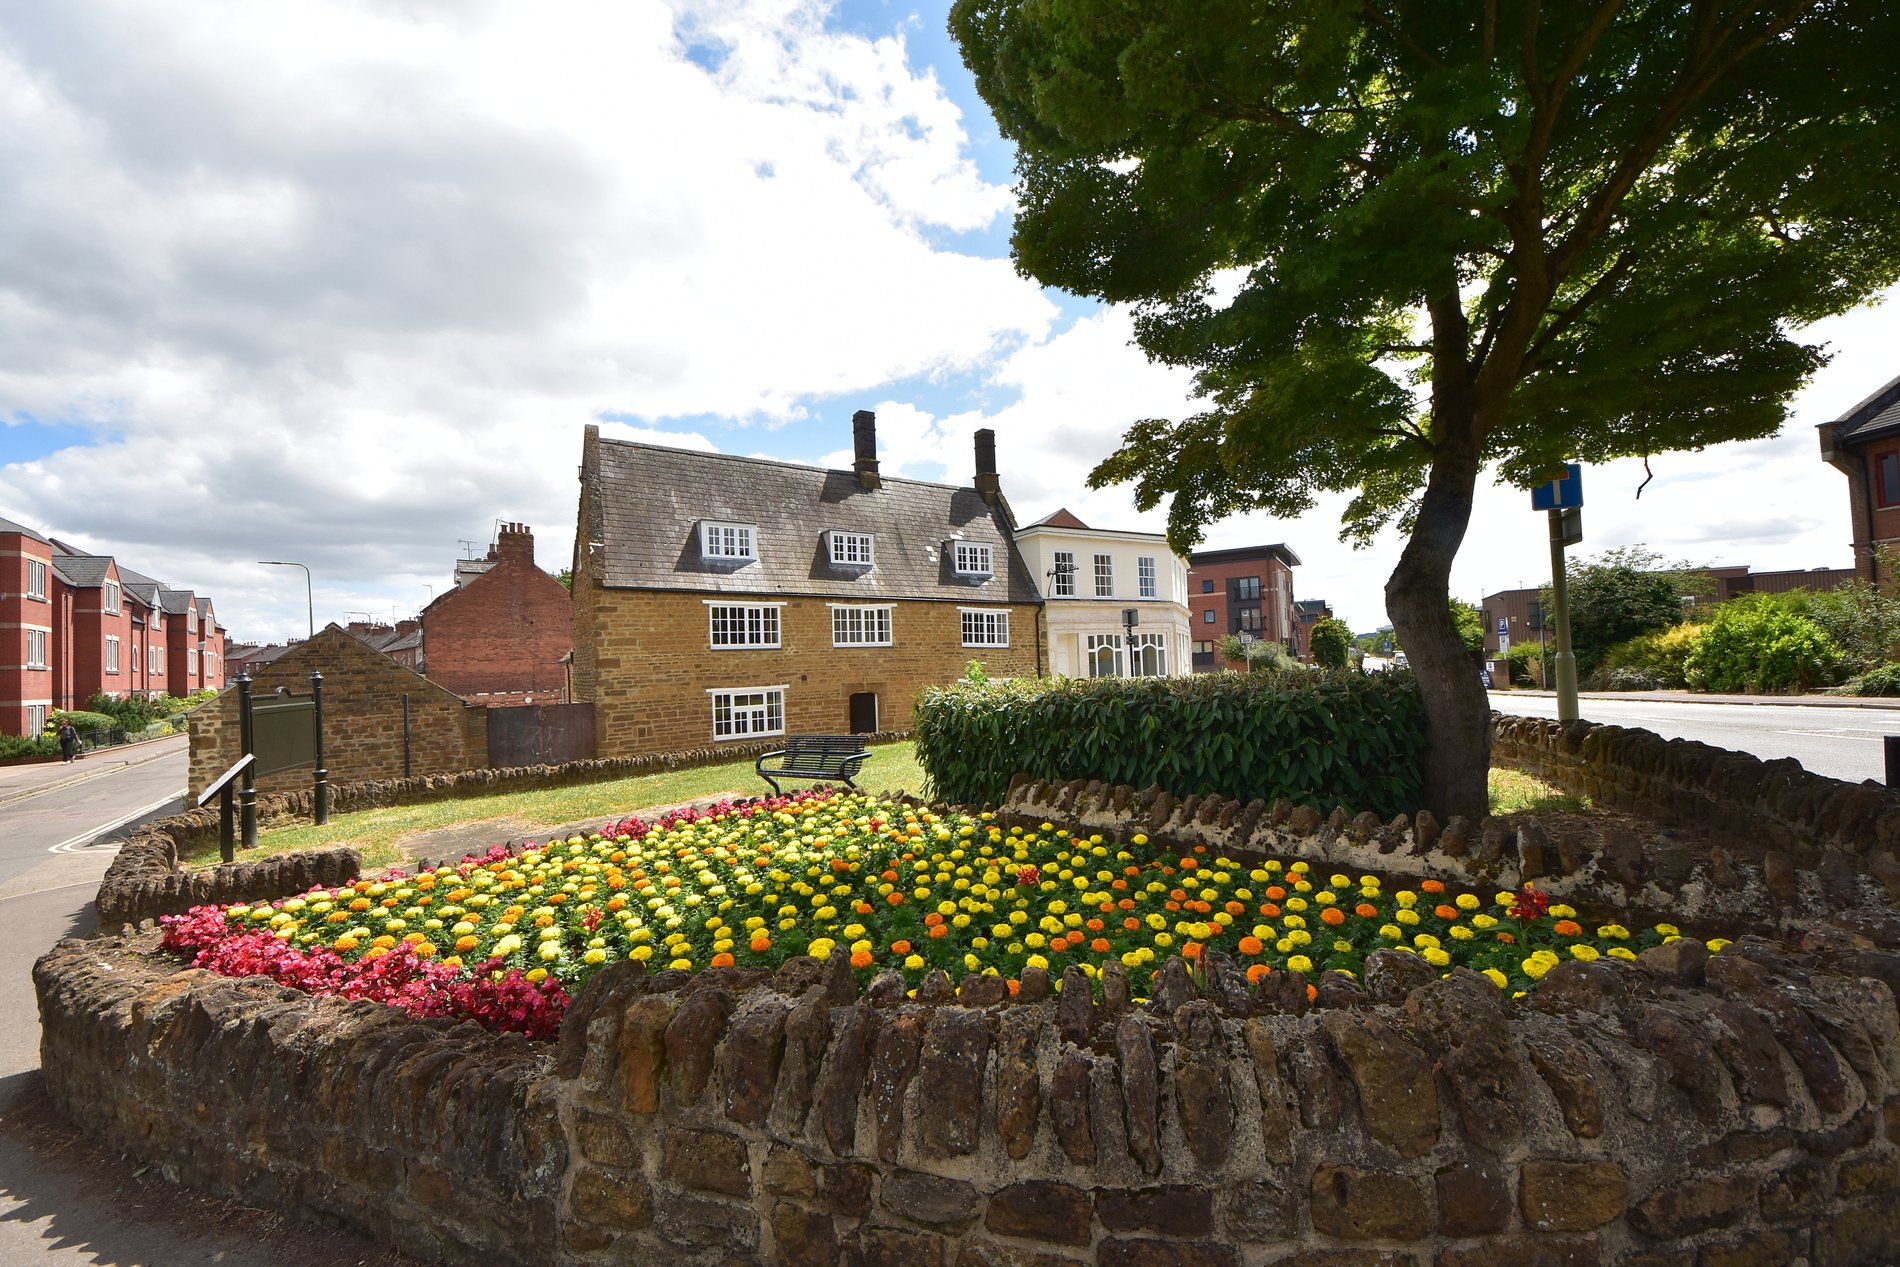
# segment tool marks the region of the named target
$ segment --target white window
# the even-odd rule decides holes
[[[27,597],[43,599],[47,596],[47,585],[48,565],[42,561],[28,559]]]
[[[104,597],[103,606],[106,613],[110,615],[116,615],[120,613],[122,603],[120,585],[115,582],[107,581],[104,585]]]
[[[702,553],[705,558],[751,560],[757,557],[755,545],[755,529],[753,525],[744,524],[705,522],[702,526]]]
[[[1167,673],[1165,646],[1166,642],[1165,635],[1158,633],[1134,634],[1129,647],[1129,676],[1165,677]]]
[[[832,531],[828,533],[830,563],[834,565],[870,567],[873,563],[874,542],[872,534]]]
[[[43,630],[29,629],[27,635],[26,668],[46,668],[48,652],[48,631]]]
[[[151,644],[148,648],[148,672],[155,675],[162,670],[162,661],[163,647]]]
[[[1054,563],[1054,595],[1060,597],[1073,597],[1076,593],[1075,575],[1077,571],[1076,557],[1073,551],[1055,551],[1053,555]]]
[[[188,675],[195,675],[197,672],[197,652],[195,648],[187,650],[187,669]]]
[[[1156,559],[1152,556],[1139,556],[1138,561],[1138,595],[1143,598],[1157,598],[1157,574]]]
[[[954,569],[957,574],[986,576],[993,575],[992,550],[990,544],[958,542],[954,546]]]
[[[1088,677],[1120,677],[1121,636],[1109,634],[1092,634],[1086,636]]]
[[[188,632],[195,633],[197,630],[197,620],[195,607],[188,607],[186,612],[187,618],[186,626]]]
[[[45,728],[47,718],[48,706],[43,704],[27,705],[27,718],[26,737],[38,737]]]
[[[105,673],[116,674],[120,673],[120,661],[121,641],[119,637],[107,635],[105,639]]]
[[[746,738],[784,734],[784,686],[708,691],[712,701],[713,735],[715,740]]]
[[[976,646],[1009,647],[1009,613],[1005,610],[983,609],[960,609],[962,632],[962,645],[968,647]]]
[[[731,648],[776,648],[780,646],[780,604],[752,604],[734,605],[709,603],[710,643],[714,649]]]
[[[1099,553],[1093,556],[1094,592],[1096,597],[1113,597],[1114,593],[1113,561],[1111,555]]]
[[[892,608],[887,606],[832,605],[833,646],[892,646]]]

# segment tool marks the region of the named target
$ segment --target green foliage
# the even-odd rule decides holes
[[[1900,662],[1880,666],[1862,674],[1851,683],[1852,693],[1859,696],[1880,697],[1900,696]]]
[[[1860,674],[1884,664],[1900,661],[1900,597],[1883,591],[1866,581],[1858,580],[1845,583],[1834,590],[1817,593],[1795,592],[1805,598],[1804,614],[1829,635],[1842,654],[1842,670],[1849,674]]]
[[[1484,623],[1479,606],[1454,598],[1449,599],[1452,617],[1460,640],[1467,651],[1475,654],[1483,652],[1485,638]]]
[[[1244,664],[1250,673],[1273,673],[1302,668],[1277,641],[1256,639],[1243,640],[1238,634],[1227,634],[1218,641],[1218,650],[1222,658],[1229,663]]]
[[[1580,678],[1587,678],[1603,665],[1611,648],[1641,636],[1668,628],[1684,619],[1685,599],[1707,598],[1714,588],[1707,577],[1692,572],[1690,563],[1666,564],[1660,556],[1641,545],[1607,550],[1596,557],[1567,561],[1566,570],[1573,648]],[[1546,586],[1540,595],[1544,611],[1554,620],[1556,608],[1552,591]]]
[[[91,738],[95,732],[109,732],[122,727],[116,718],[107,714],[82,710],[54,710],[48,717],[48,728],[56,730],[62,720],[70,721],[83,737]]]
[[[112,697],[95,692],[87,702],[89,711],[110,717],[115,724],[130,732],[142,730],[166,714],[162,702],[141,697]]]
[[[43,736],[35,737],[0,735],[0,759],[12,759],[60,755],[58,743]]]
[[[1340,804],[1389,816],[1418,808],[1424,747],[1422,706],[1410,675],[1208,674],[1185,678],[1018,681],[933,688],[920,697],[915,719],[917,754],[937,797],[963,803],[1001,802],[1013,773],[1052,779],[1083,778],[1166,788],[1178,795],[1215,792],[1243,799],[1285,797],[1327,809]]]
[[[1512,645],[1506,657],[1510,673],[1510,684],[1516,686],[1531,686],[1537,683],[1531,665],[1542,658],[1542,648],[1536,642],[1519,642]]]
[[[1347,625],[1333,617],[1324,617],[1315,624],[1309,635],[1309,650],[1315,662],[1322,667],[1337,670],[1347,667],[1352,643],[1352,636]]]
[[[1589,689],[1681,689],[1689,685],[1687,662],[1704,629],[1700,625],[1685,623],[1659,632],[1641,635],[1618,644],[1605,652],[1597,671],[1589,680]]]
[[[1747,595],[1721,605],[1703,628],[1685,662],[1685,677],[1697,689],[1726,693],[1813,689],[1836,681],[1840,651],[1818,625],[1773,596]]]
[[[975,685],[981,685],[988,682],[989,678],[983,661],[972,659],[967,662],[962,681]]]

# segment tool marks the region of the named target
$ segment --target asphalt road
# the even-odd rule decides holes
[[[1900,709],[1812,704],[1750,704],[1644,699],[1614,699],[1585,695],[1578,702],[1584,720],[1650,730],[1666,738],[1691,739],[1769,759],[1793,757],[1812,772],[1852,782],[1884,779],[1883,736],[1900,735]],[[1555,696],[1493,691],[1489,696],[1492,708],[1500,712],[1552,718],[1557,716]]]

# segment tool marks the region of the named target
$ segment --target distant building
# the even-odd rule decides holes
[[[1294,601],[1294,629],[1293,636],[1295,644],[1291,649],[1296,656],[1310,659],[1310,636],[1313,628],[1320,620],[1333,617],[1334,613],[1326,599],[1308,599]]]
[[[1292,569],[1301,565],[1298,556],[1282,543],[1196,552],[1189,557],[1189,600],[1193,645],[1193,669],[1199,673],[1222,669],[1217,649],[1219,640],[1230,633],[1252,640],[1271,640],[1293,649],[1296,644]]]
[[[1847,476],[1854,572],[1866,580],[1887,584],[1899,579],[1881,569],[1876,552],[1883,547],[1900,547],[1900,377],[1896,377],[1837,419],[1818,427],[1822,459]]]
[[[1162,534],[1090,528],[1064,508],[1015,532],[1015,541],[1044,598],[1051,673],[1076,677],[1185,675],[1191,672],[1186,560],[1170,551]],[[1134,610],[1138,622],[1130,629],[1123,615]]]
[[[567,658],[573,646],[573,607],[569,589],[534,563],[533,534],[524,523],[504,523],[479,572],[464,573],[464,560],[457,562],[455,586],[437,597],[422,610],[416,650],[420,669],[429,680],[465,699],[490,706],[566,702]]]

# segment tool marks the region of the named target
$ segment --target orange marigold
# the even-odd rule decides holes
[[[1558,936],[1575,937],[1580,935],[1583,931],[1582,927],[1573,920],[1563,919],[1555,923],[1554,930]]]
[[[1090,950],[1097,954],[1107,954],[1111,950],[1111,946],[1107,938],[1097,937],[1090,944]]]
[[[849,962],[851,967],[855,969],[861,969],[870,967],[874,958],[869,950],[859,950],[852,953]]]
[[[941,923],[929,926],[929,935],[931,939],[941,939],[947,936],[950,930],[948,926]]]
[[[1064,936],[1059,935],[1049,940],[1048,947],[1051,953],[1059,954],[1063,953],[1069,949],[1069,940]]]
[[[925,915],[924,922],[927,927],[935,927],[943,924],[944,918],[940,912],[933,911]]]
[[[1435,894],[1445,892],[1445,886],[1443,882],[1435,879],[1426,879],[1421,882],[1419,887],[1422,891]]]
[[[1251,935],[1242,937],[1238,943],[1238,949],[1243,955],[1256,956],[1262,953],[1264,946],[1259,939]]]
[[[1105,926],[1103,921],[1099,918],[1091,918],[1085,922],[1086,929],[1091,932],[1102,932]]]
[[[1253,964],[1248,967],[1246,974],[1250,984],[1257,984],[1263,978],[1270,974],[1271,970],[1270,966],[1266,964]]]
[[[1502,943],[1510,944],[1514,944],[1516,940],[1514,936],[1510,933],[1501,931],[1495,934],[1495,940]]]
[[[899,940],[892,943],[891,949],[893,953],[900,956],[909,954],[912,949],[912,943],[907,940]]]
[[[1259,908],[1262,915],[1271,918],[1279,916],[1281,913],[1280,907],[1272,903],[1266,903]]]
[[[1013,979],[1007,980],[1007,987],[1012,998],[1020,992],[1020,981]]]
[[[892,907],[900,905],[904,902],[905,898],[902,892],[895,891],[885,897],[887,902]]]
[[[1265,891],[1265,896],[1269,899],[1276,902],[1282,900],[1286,895],[1285,889],[1277,885],[1268,887]]]
[[[1138,931],[1141,927],[1141,921],[1137,918],[1131,916],[1126,918],[1122,922],[1123,928],[1129,931]]]
[[[1438,918],[1450,921],[1456,921],[1459,917],[1459,912],[1456,907],[1448,904],[1440,904],[1434,908],[1434,913]]]
[[[1182,945],[1181,952],[1182,957],[1189,960],[1197,960],[1201,957],[1204,947],[1200,942],[1189,940]]]
[[[1327,925],[1337,927],[1345,922],[1346,914],[1336,906],[1329,906],[1321,909],[1320,918]]]
[[[734,956],[728,952],[721,952],[713,956],[710,962],[710,967],[721,968],[734,966]]]
[[[1245,904],[1235,900],[1229,900],[1224,905],[1224,910],[1229,914],[1235,916],[1239,916],[1245,913],[1246,909]]]
[[[1362,902],[1354,908],[1354,913],[1360,917],[1368,919],[1373,918],[1378,914],[1377,908],[1370,904]]]
[[[1177,888],[1169,891],[1168,898],[1175,902],[1181,902],[1186,900],[1187,896],[1184,890]]]
[[[1316,985],[1308,984],[1307,989],[1307,996],[1309,1003],[1317,1000],[1317,989]]]
[[[1119,900],[1116,904],[1119,909],[1126,910],[1133,910],[1137,904],[1133,898],[1124,898]]]
[[[754,954],[763,953],[769,949],[771,944],[769,937],[763,934],[757,934],[750,941],[749,948]]]

